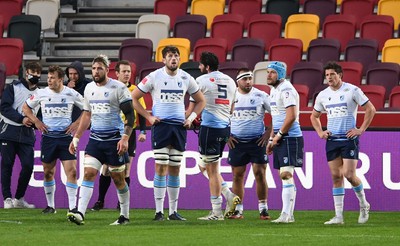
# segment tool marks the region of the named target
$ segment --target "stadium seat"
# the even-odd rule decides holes
[[[319,62],[309,62],[301,61],[303,62],[299,62],[294,65],[292,71],[291,70],[290,80],[292,84],[302,84],[308,86],[309,90],[309,95],[310,97],[314,95],[316,88],[318,88],[323,84],[325,72],[323,68],[323,64]]]
[[[158,46],[156,51],[155,60],[156,62],[160,62],[163,60],[162,53],[162,49],[168,45],[172,45],[176,46],[179,50],[180,54],[180,63],[183,63],[189,61],[190,51],[190,42],[188,39],[184,38],[168,38],[164,39],[161,39]]]
[[[256,63],[264,60],[264,43],[263,41],[259,39],[246,38],[243,38],[236,40],[233,46],[231,60],[234,61],[243,61],[247,63],[249,69],[252,70],[254,69]]]
[[[28,0],[26,3],[25,10],[25,14],[30,15],[36,15],[40,16],[41,20],[41,29],[44,30],[50,30],[50,29],[54,30],[55,28],[56,22],[59,16],[60,12],[60,1],[58,0]]]
[[[269,52],[268,51],[272,40],[276,39],[281,38],[282,26],[282,20],[280,15],[270,14],[259,14],[257,15],[253,15],[250,19],[247,29],[247,34],[249,38],[257,38],[263,40],[264,42],[265,51]]]
[[[290,74],[293,66],[298,62],[302,60],[303,45],[301,40],[295,39],[286,38],[284,39],[276,39],[272,41],[268,54],[268,61],[282,61],[286,63],[287,67],[287,74]]]
[[[178,38],[188,38],[191,44],[191,52],[193,49],[195,44],[199,39],[204,38],[206,37],[207,27],[207,21],[205,16],[201,15],[184,15],[182,16],[178,16],[175,23],[173,33],[173,37]]]
[[[244,26],[247,27],[249,23],[252,16],[259,14],[261,14],[262,5],[262,1],[260,0],[230,0],[229,2],[228,9],[228,13],[231,14],[239,14],[243,16],[244,20]]]
[[[256,84],[254,83],[253,86],[258,89],[267,93],[268,94],[270,94],[271,87],[268,85],[260,84]],[[252,80],[254,81],[254,79]]]
[[[200,60],[200,56],[202,52],[206,51],[214,53],[218,58],[219,62],[225,62],[228,50],[228,44],[226,39],[220,38],[203,38],[205,39],[200,39],[196,42],[193,53],[193,59],[194,61],[198,61]]]
[[[342,81],[347,82],[357,86],[361,85],[363,74],[363,67],[362,63],[358,62],[346,61],[341,61],[337,63],[342,66],[343,74]]]
[[[153,52],[156,48],[160,40],[169,37],[170,20],[168,15],[154,14],[147,15],[142,15],[139,19],[136,25],[136,38],[149,39],[153,42]]]
[[[395,110],[400,110],[400,86],[398,85],[394,87],[393,87],[390,94],[389,99],[389,107],[392,108],[397,109]]]
[[[237,71],[242,68],[247,68],[248,66],[249,65],[245,62],[239,61],[228,61],[226,62],[220,63],[219,67],[219,71],[224,73],[231,77],[234,81],[236,81]]]
[[[253,71],[254,76],[253,80],[254,84],[268,85],[267,84],[267,67],[270,62],[268,61],[261,61],[257,63],[256,64]]]
[[[0,14],[0,35],[1,33],[0,38],[4,37],[3,36],[4,28],[4,21],[2,16]]]
[[[170,19],[170,29],[172,30],[174,27],[177,17],[180,16],[186,15],[188,5],[187,0],[156,0],[154,4],[154,14],[159,14],[168,15]]]
[[[109,68],[108,77],[112,78],[113,79],[118,79],[116,73],[115,67],[117,63],[118,62],[114,61],[110,63]],[[129,82],[132,84],[135,84],[137,73],[136,65],[132,62],[131,63],[131,78]]]
[[[360,38],[369,39],[374,39],[378,41],[378,45],[379,51],[382,51],[385,42],[389,39],[393,38],[394,21],[393,17],[384,15],[370,15],[363,18],[361,22],[360,29]]]
[[[215,16],[224,14],[225,4],[225,0],[212,0],[214,1],[206,0],[192,0],[191,7],[191,14],[195,14],[202,15],[206,16],[207,20],[207,29],[211,29],[211,25]]]
[[[336,14],[336,9],[337,7],[336,0],[305,0],[303,7],[303,13],[308,14],[313,14],[318,15],[320,22],[320,27],[321,29],[325,20],[326,16]]]
[[[242,38],[244,30],[244,20],[242,16],[237,14],[224,14],[215,16],[211,26],[211,38],[225,38],[228,43],[228,51],[232,51],[233,43],[238,39]]]
[[[265,9],[267,14],[277,14],[281,16],[282,20],[282,28],[285,28],[286,23],[289,16],[293,14],[298,14],[300,5],[298,0],[268,0],[266,3],[266,7]]]
[[[363,64],[363,75],[365,75],[368,68],[370,64],[375,63],[378,59],[378,53],[379,55],[378,47],[378,43],[376,40],[372,39],[354,39],[349,41],[345,49],[345,61],[355,61],[359,62]]]
[[[309,97],[310,99],[309,92],[309,88],[307,85],[303,84],[293,84],[294,87],[298,93],[300,98],[300,110],[302,110],[311,109],[308,107]]]
[[[162,62],[150,62],[143,64],[141,70],[140,68],[138,76],[139,82],[143,80],[146,76],[157,69],[158,69],[164,66],[164,63]],[[146,105],[149,107],[147,107],[148,109],[150,108],[147,103]]]
[[[400,25],[400,1],[396,0],[381,0],[378,3],[377,15],[388,15],[393,17],[394,19],[394,26],[395,30],[398,30]]]
[[[3,93],[6,81],[6,68],[4,64],[5,63],[0,62],[0,100],[1,102],[2,93]]]
[[[191,61],[187,62],[181,63],[180,68],[181,69],[185,71],[190,74],[190,75],[196,79],[198,77],[203,74],[200,70],[199,67],[199,62]]]
[[[298,39],[302,40],[303,44],[303,52],[307,51],[310,41],[314,39],[318,38],[319,26],[319,16],[312,14],[294,14],[289,16],[286,23],[285,32],[285,38],[291,38]]]
[[[23,47],[23,42],[21,39],[11,38],[0,38],[0,62],[5,64],[6,70],[6,76],[18,75],[22,64],[24,48]]]
[[[307,53],[307,61],[315,61],[323,63],[321,64],[325,64],[329,61],[339,61],[340,59],[340,42],[336,39],[330,39],[320,38],[322,39],[317,39],[311,40]]]
[[[367,71],[366,78],[366,84],[371,85],[380,85],[386,88],[386,92],[385,97],[386,100],[389,99],[389,95],[391,91],[395,86],[399,85],[400,75],[400,65],[396,63],[391,63],[383,62],[381,63],[374,63],[370,65]]]
[[[349,41],[355,38],[356,30],[356,18],[351,15],[331,15],[327,16],[323,25],[322,36],[323,38],[338,39],[341,45],[341,52],[344,52],[346,46]]]
[[[150,39],[132,38],[133,39],[129,39],[123,40],[119,49],[119,59],[122,60],[127,60],[131,62],[135,63],[136,66],[138,71],[140,71],[142,67],[143,64],[152,61],[153,51],[153,44],[151,40]]]
[[[360,85],[359,87],[369,99],[373,105],[374,105],[377,110],[384,108],[385,104],[385,95],[386,91],[385,87],[378,85]],[[360,108],[359,106],[359,110],[362,110],[361,106]]]
[[[400,64],[400,38],[396,38],[398,39],[390,39],[385,42],[382,52],[382,62],[392,62]]]
[[[1,0],[0,3],[0,16],[2,16],[3,20],[3,28],[6,30],[8,28],[9,22],[13,16],[17,15],[21,15],[23,7],[24,1],[25,0]]]
[[[10,38],[18,38],[22,40],[24,44],[24,52],[36,51],[36,56],[41,57],[42,44],[41,35],[41,20],[39,16],[35,15],[19,15],[17,16],[13,16],[10,21],[9,24],[7,35]]]
[[[356,19],[356,28],[359,29],[360,27],[361,20],[366,16],[372,15],[374,12],[374,2],[371,0],[343,0],[340,6],[340,13],[343,15],[353,15]]]

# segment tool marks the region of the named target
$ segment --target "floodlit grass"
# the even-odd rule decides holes
[[[333,211],[296,211],[295,216],[296,222],[292,224],[274,224],[269,221],[261,221],[258,217],[258,211],[245,211],[245,218],[241,220],[209,221],[200,221],[196,218],[206,215],[209,211],[199,210],[184,210],[178,211],[189,221],[166,221],[158,222],[152,221],[155,210],[131,209],[131,223],[124,226],[108,226],[120,216],[116,210],[103,210],[99,212],[90,212],[86,214],[85,225],[78,226],[66,220],[66,209],[58,209],[57,214],[43,215],[39,209],[12,209],[8,210],[0,209],[0,239],[1,245],[32,245],[135,245],[273,245],[380,245],[398,245],[400,237],[400,220],[399,213],[391,212],[371,212],[369,223],[363,225],[357,224],[358,212],[345,212],[345,225],[339,225],[327,226],[322,223],[333,216]],[[273,218],[278,217],[279,211],[270,211]]]

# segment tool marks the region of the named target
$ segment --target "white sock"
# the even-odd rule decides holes
[[[212,207],[213,213],[216,215],[221,215],[222,213],[222,207],[221,209],[222,203],[222,196],[217,196],[219,197],[213,196],[211,196],[210,199]]]
[[[169,199],[169,215],[174,214],[172,213],[177,212],[178,202],[180,190],[180,180],[179,176],[174,176],[168,175],[167,188],[168,195]]]
[[[269,210],[268,209],[267,200],[259,200],[258,203],[258,207],[260,214],[263,209]]]
[[[287,213],[285,214],[290,215],[291,211],[291,205],[293,200],[294,192],[294,185],[289,185],[285,187],[283,187],[282,192],[282,204],[283,202],[282,212]]]
[[[156,174],[155,174],[153,182],[154,188],[154,197],[155,201],[156,213],[159,212],[164,213],[163,206],[164,208],[164,202],[166,191],[166,176],[160,176]]]
[[[66,189],[67,194],[68,198],[69,210],[71,210],[75,208],[76,206],[77,197],[78,185],[76,184],[71,183],[67,182],[65,187]]]
[[[78,207],[78,211],[85,215],[87,208],[89,202],[92,196],[93,192],[94,182],[90,181],[83,181],[80,189]]]
[[[45,181],[43,182],[45,195],[46,197],[47,202],[47,206],[54,208],[55,208],[55,204],[54,199],[56,189],[55,180],[51,180],[53,181]]]
[[[226,200],[231,199],[231,198],[233,194],[229,188],[227,183],[224,180],[221,184],[221,192],[225,199]]]
[[[241,204],[237,204],[236,206],[236,210],[240,212],[240,214],[243,214],[244,207],[242,203]]]
[[[294,186],[294,190],[293,195],[291,202],[290,213],[289,215],[292,217],[294,216],[295,202],[296,202],[297,190],[296,186]]]
[[[118,190],[117,188],[118,201],[119,200],[121,210],[120,211],[120,215],[123,215],[124,217],[129,219],[130,198],[130,194],[129,187],[126,183],[126,185],[122,190]]]
[[[359,186],[355,187],[353,187],[353,189],[359,201],[360,207],[366,207],[368,203],[366,200],[366,198],[362,183]]]
[[[336,187],[338,188],[333,188],[332,191],[334,201],[335,211],[335,216],[338,217],[343,218],[344,199],[345,191],[344,187]]]

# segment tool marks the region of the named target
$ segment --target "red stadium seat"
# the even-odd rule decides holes
[[[22,64],[23,54],[24,53],[23,42],[21,39],[9,38],[0,38],[0,62],[4,63],[6,68],[6,76],[17,75],[18,75]]]
[[[287,67],[287,74],[290,74],[294,65],[298,62],[302,60],[303,47],[302,40],[296,39],[284,38],[286,39],[276,39],[272,41],[269,51],[268,56],[268,61],[281,61],[286,63]]]

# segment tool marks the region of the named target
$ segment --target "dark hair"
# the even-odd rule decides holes
[[[65,74],[64,70],[59,66],[57,65],[51,65],[50,67],[49,65],[48,72],[49,73],[56,73],[59,79],[60,78],[64,78]]]
[[[120,66],[123,65],[131,66],[130,62],[126,60],[120,60],[120,62],[119,60],[115,66],[115,71],[120,72]]]
[[[42,71],[42,67],[40,63],[35,61],[31,62],[30,62],[25,65],[25,67],[26,71],[31,70],[32,72],[36,72],[40,74]]]
[[[242,67],[238,69],[236,74],[236,78],[240,73],[247,72],[253,72],[247,67]]]
[[[169,46],[165,46],[162,51],[162,57],[165,58],[167,54],[168,53],[170,52],[174,54],[177,53],[179,56],[180,54],[179,50],[176,46],[168,45]]]
[[[327,63],[324,67],[324,71],[328,70],[329,69],[333,69],[338,75],[339,73],[343,74],[343,71],[341,66],[337,63],[333,61],[331,61]]]
[[[209,69],[212,71],[217,71],[218,69],[219,63],[218,58],[214,53],[208,52],[202,52],[200,58],[200,63],[204,65],[205,66],[209,66]]]

